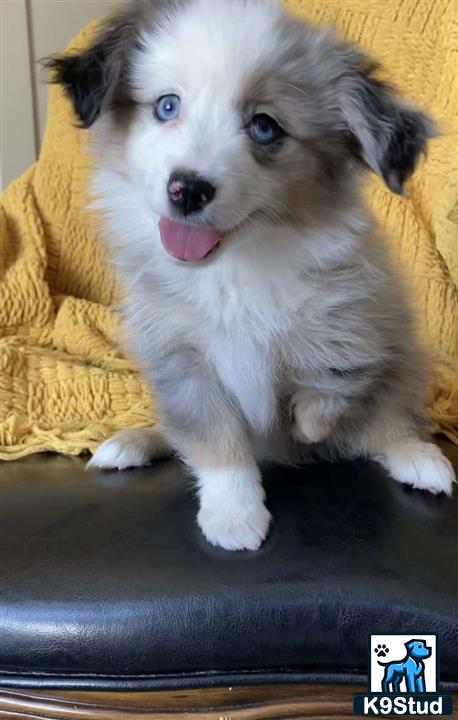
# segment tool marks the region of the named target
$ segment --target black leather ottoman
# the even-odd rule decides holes
[[[173,461],[122,473],[85,473],[83,460],[53,456],[37,456],[0,467],[0,685],[4,687],[116,690],[145,690],[262,683],[366,683],[368,634],[381,632],[438,633],[441,645],[441,688],[458,689],[458,495],[452,500],[410,490],[388,479],[379,467],[368,463],[311,466],[299,470],[271,468],[264,471],[268,505],[276,520],[267,542],[256,553],[231,553],[208,546],[195,523],[196,506],[189,478],[179,464]],[[447,453],[458,458],[458,449],[448,446]]]

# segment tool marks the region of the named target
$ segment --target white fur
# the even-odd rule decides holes
[[[212,544],[228,550],[257,550],[266,537],[271,519],[271,516],[264,504],[265,494],[261,484],[259,469],[254,464],[220,470],[198,471],[198,480],[200,507],[197,518],[199,526],[207,540]]]
[[[387,447],[382,455],[376,457],[375,459],[386,468],[393,478],[416,489],[426,490],[434,494],[444,493],[451,497],[455,478],[454,470],[449,460],[445,457],[437,446],[431,443],[422,442],[414,438],[409,440],[402,440]]]
[[[143,466],[155,459],[169,455],[172,450],[159,431],[148,428],[142,429],[127,429],[119,432],[101,444],[87,465],[88,468],[112,469],[124,469]]]

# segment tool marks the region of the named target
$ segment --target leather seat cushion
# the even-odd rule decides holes
[[[52,456],[37,456],[0,467],[0,685],[134,689],[246,682],[305,681],[361,682],[367,671],[368,634],[384,632],[438,633],[441,650],[441,677],[448,687],[458,687],[458,501],[413,491],[390,480],[379,467],[370,463],[324,464],[297,469],[270,467],[264,473],[269,507],[275,517],[271,535],[256,553],[230,553],[208,545],[195,523],[196,505],[189,476],[175,460],[124,473],[86,473],[81,459]]]

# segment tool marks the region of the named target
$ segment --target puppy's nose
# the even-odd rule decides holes
[[[167,187],[169,198],[174,207],[178,209],[186,216],[192,213],[201,211],[204,207],[212,201],[216,192],[216,188],[204,178],[200,177],[193,173],[188,173],[176,172],[171,175]]]

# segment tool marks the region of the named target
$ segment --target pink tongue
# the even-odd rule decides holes
[[[198,261],[204,258],[215,246],[219,241],[221,237],[220,233],[215,230],[201,228],[189,226],[173,221],[167,218],[161,218],[159,225],[161,240],[168,253],[177,259],[189,261]]]

